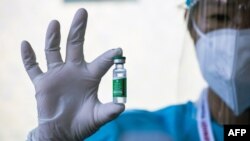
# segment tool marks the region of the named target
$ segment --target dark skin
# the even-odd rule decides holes
[[[205,33],[224,28],[245,29],[250,28],[250,8],[248,0],[236,0],[238,1],[232,0],[200,0],[198,4],[194,8],[192,15],[198,26],[204,34]],[[210,87],[208,90],[209,96],[208,94],[208,99],[211,115],[213,119],[220,124],[224,125],[225,124],[250,124],[250,108],[249,108],[239,115],[237,117],[233,112],[217,95]],[[194,43],[199,39],[199,36],[193,28],[191,20],[187,22],[189,31]]]
[[[210,110],[212,118],[220,124],[250,124],[250,109],[247,110],[238,116],[234,115],[234,114],[230,108],[219,98],[211,88],[209,88],[209,93],[208,98]]]

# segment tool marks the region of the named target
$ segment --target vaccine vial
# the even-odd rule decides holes
[[[126,103],[127,92],[126,81],[126,68],[125,70],[124,65],[126,58],[122,56],[117,56],[113,58],[114,64],[115,64],[115,68],[113,70],[113,102],[116,103]]]

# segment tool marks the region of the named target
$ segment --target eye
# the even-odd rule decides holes
[[[210,14],[209,19],[217,22],[229,22],[230,21],[230,17],[228,15],[224,14],[213,14],[215,15],[211,15]]]

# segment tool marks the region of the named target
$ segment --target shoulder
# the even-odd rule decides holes
[[[188,103],[174,105],[168,106],[163,108],[156,111],[136,110],[131,110],[127,111],[124,113],[116,120],[117,124],[121,125],[121,127],[128,128],[145,128],[149,127],[153,129],[161,129],[167,127],[162,124],[164,121],[168,121],[172,123],[175,121],[186,119],[189,120],[192,118],[196,119],[196,109],[195,104],[191,102],[186,102]],[[135,125],[137,127],[135,127],[131,125]]]
[[[157,116],[155,116],[152,112],[144,110],[127,110],[114,120],[106,124],[99,129],[96,133],[89,137],[86,141],[115,141],[119,140],[120,137],[129,132],[134,131],[156,130],[160,130],[158,124],[154,123],[157,121]]]
[[[155,114],[159,115],[164,116],[170,115],[175,118],[175,116],[179,116],[180,113],[183,116],[189,116],[196,115],[196,107],[194,103],[190,101],[186,102],[188,103],[173,105],[169,106],[156,111],[155,110]]]
[[[156,111],[138,110],[130,110],[126,111],[117,118],[114,120],[108,123],[102,127],[93,135],[87,141],[97,140],[114,141],[124,134],[131,132],[145,132],[150,133],[148,132],[166,133],[173,134],[170,132],[174,132],[175,128],[180,124],[179,120],[184,118],[183,115],[187,116],[192,114],[188,114],[194,111],[194,104],[190,102],[188,102],[184,104],[168,106]]]

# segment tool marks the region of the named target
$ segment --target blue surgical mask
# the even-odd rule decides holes
[[[239,115],[248,108],[250,107],[250,29],[241,30],[231,29],[221,29],[212,31],[205,34],[200,30],[194,21],[193,22],[194,28],[200,37],[196,43],[196,51],[198,60],[200,67],[202,73],[204,78],[207,82],[211,88],[227,105],[233,111],[235,115]]]

